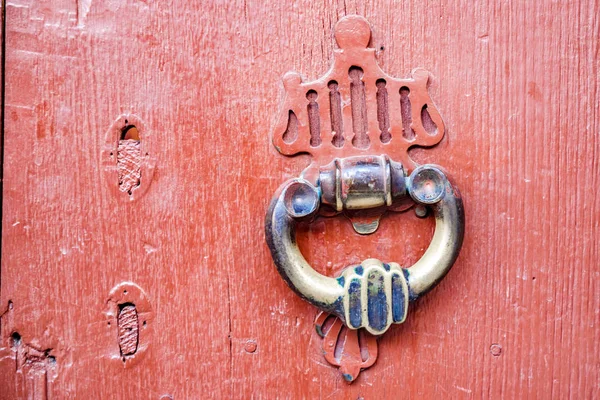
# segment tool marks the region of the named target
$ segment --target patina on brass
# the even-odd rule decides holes
[[[282,155],[310,154],[312,162],[298,177],[283,184],[273,199],[266,216],[266,238],[279,273],[296,293],[328,314],[321,314],[316,323],[317,330],[324,339],[323,350],[327,361],[339,367],[347,381],[354,381],[362,369],[372,366],[377,356],[377,335],[381,335],[393,324],[406,320],[409,303],[433,288],[447,273],[458,256],[464,234],[464,215],[460,194],[440,168],[434,165],[418,165],[409,155],[408,150],[414,147],[430,147],[438,144],[445,134],[445,124],[428,91],[433,76],[423,68],[414,69],[408,78],[391,77],[378,66],[375,48],[371,47],[371,29],[365,18],[355,15],[341,18],[335,26],[334,35],[338,48],[334,48],[331,68],[319,78],[309,81],[296,72],[287,72],[282,79],[285,92],[272,134],[272,144]],[[311,223],[316,217],[329,217],[341,214],[350,220],[355,231],[364,236],[377,231],[383,213],[405,211],[413,207],[419,219],[433,215],[436,220],[436,229],[430,245],[419,261],[409,268],[403,268],[397,263],[370,259],[348,267],[335,277],[324,276],[313,269],[299,251],[295,237],[298,222]],[[368,350],[360,343],[358,334],[369,339]],[[335,323],[324,328],[325,320]]]
[[[291,288],[302,297],[322,310],[336,315],[351,329],[364,328],[372,334],[382,334],[393,324],[405,321],[409,300],[414,300],[433,288],[449,271],[458,255],[464,235],[464,213],[460,196],[440,168],[434,165],[424,165],[416,168],[409,177],[391,176],[390,167],[394,163],[385,158],[367,157],[362,162],[358,158],[334,161],[337,166],[346,166],[351,171],[337,172],[334,185],[328,179],[324,187],[320,180],[316,186],[302,178],[293,179],[283,184],[279,193],[273,200],[266,216],[266,238],[278,271]],[[321,206],[334,204],[342,210],[347,206],[364,208],[380,206],[382,202],[388,205],[405,196],[410,196],[416,203],[430,208],[436,219],[436,228],[431,244],[419,261],[406,270],[395,263],[384,263],[375,259],[368,259],[359,265],[347,267],[338,278],[324,276],[317,272],[308,264],[298,248],[295,239],[295,229],[298,222],[312,219],[318,215]],[[396,165],[395,174],[403,174],[403,167]],[[343,182],[343,176],[354,178]],[[372,185],[373,192],[366,190]]]

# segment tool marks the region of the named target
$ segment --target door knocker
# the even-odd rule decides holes
[[[310,153],[314,161],[299,177],[286,182],[280,187],[271,203],[266,216],[266,239],[276,266],[282,277],[297,294],[324,312],[336,317],[348,327],[347,338],[358,341],[356,330],[363,329],[371,335],[382,335],[393,323],[401,323],[406,319],[409,303],[432,289],[448,272],[458,256],[464,236],[464,213],[460,194],[441,167],[430,164],[418,166],[409,158],[407,150],[413,146],[429,147],[439,143],[445,132],[443,121],[428,93],[429,73],[422,69],[414,70],[410,79],[395,79],[379,69],[375,57],[375,49],[368,47],[371,31],[366,19],[358,16],[349,16],[340,20],[335,26],[335,38],[339,48],[334,51],[334,62],[329,71],[317,81],[303,82],[299,74],[291,72],[283,77],[286,97],[273,137],[273,143],[280,153],[289,156],[301,153]],[[296,245],[295,230],[299,221],[309,222],[318,216],[333,216],[341,213],[348,217],[357,233],[368,235],[378,228],[380,217],[387,211],[403,211],[415,205],[421,210],[429,209],[435,217],[436,225],[432,241],[422,257],[411,267],[403,268],[397,263],[370,259],[348,267],[338,277],[329,277],[316,272],[307,262]],[[356,354],[358,347],[350,343],[340,359],[334,356],[331,349],[324,348],[327,361],[339,366],[348,382],[356,379],[360,371],[375,362],[366,363]],[[339,334],[342,324],[335,324],[326,332],[321,331],[328,314],[320,314],[317,320],[317,329],[322,336]]]

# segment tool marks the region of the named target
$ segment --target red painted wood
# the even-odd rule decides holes
[[[574,2],[387,2],[232,2],[32,1],[18,0],[6,4],[6,70],[1,285],[0,397],[109,398],[345,398],[594,398],[600,396],[599,257],[599,138],[598,45],[600,5],[594,0]],[[463,195],[467,220],[465,243],[457,264],[440,286],[410,309],[406,324],[394,327],[379,341],[379,360],[349,387],[323,357],[313,323],[317,311],[294,295],[276,273],[264,241],[263,218],[270,197],[283,180],[298,174],[308,163],[307,157],[284,158],[272,147],[269,134],[282,99],[281,76],[291,68],[314,80],[329,68],[333,46],[332,27],[340,17],[357,12],[371,21],[380,65],[392,76],[407,76],[414,67],[424,67],[436,76],[430,92],[447,126],[446,136],[436,148],[411,152],[416,161],[438,163],[451,172]],[[300,240],[306,258],[321,272],[334,273],[346,265],[373,256],[408,266],[422,254],[431,236],[432,224],[407,213],[383,217],[379,231],[369,238],[358,237],[344,218],[321,221],[301,231]],[[103,169],[107,133],[120,116],[132,113],[144,123],[139,135],[157,161],[152,182],[138,200],[119,199],[118,180],[110,181]],[[118,330],[106,312],[112,287],[129,280],[143,289],[153,313],[144,356],[125,367],[118,358]]]

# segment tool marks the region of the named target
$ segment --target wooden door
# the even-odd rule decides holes
[[[329,1],[262,2],[244,1],[46,1],[14,0],[5,3],[3,166],[0,377],[0,398],[143,398],[166,399],[223,398],[488,398],[591,399],[600,397],[600,277],[599,62],[600,8],[598,1]],[[292,69],[313,80],[328,70],[335,45],[331,30],[339,19],[352,13],[366,17],[373,29],[371,43],[381,67],[391,75],[403,77],[416,67],[424,67],[435,75],[430,91],[448,127],[443,141],[434,148],[412,150],[413,160],[443,165],[462,191],[466,216],[466,236],[459,260],[438,288],[412,306],[406,323],[393,327],[379,341],[379,360],[349,385],[321,354],[321,340],[313,326],[317,310],[292,293],[276,272],[264,238],[264,215],[277,186],[309,165],[307,156],[285,158],[273,148],[269,134],[283,97],[281,75]],[[422,254],[432,236],[433,222],[410,212],[385,216],[377,233],[363,238],[341,217],[320,220],[299,232],[301,249],[314,268],[330,275],[369,256],[410,265]],[[139,136],[139,144],[127,149],[127,140]]]

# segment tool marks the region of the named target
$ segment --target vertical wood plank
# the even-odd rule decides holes
[[[13,310],[2,317],[1,367],[17,392],[20,377],[10,362],[10,335],[17,330],[24,343],[56,357],[56,375],[48,385],[48,397],[171,398],[594,398],[600,395],[599,209],[599,65],[600,6],[597,0],[541,2],[344,0],[324,2],[135,2],[127,0],[34,2],[19,0],[7,3],[5,132],[0,311],[12,300]],[[443,165],[453,176],[464,197],[467,220],[465,243],[457,264],[440,286],[410,309],[406,324],[393,327],[380,341],[379,361],[350,386],[324,360],[312,323],[317,311],[294,295],[276,273],[264,241],[263,221],[268,201],[281,182],[300,173],[309,159],[281,157],[270,144],[269,132],[281,100],[281,75],[292,69],[314,79],[328,69],[334,44],[331,28],[340,17],[357,12],[373,25],[372,41],[385,72],[404,77],[415,67],[425,67],[436,76],[430,91],[449,129],[437,148],[412,151],[415,160]],[[385,216],[377,234],[360,238],[343,218],[321,220],[299,232],[303,253],[318,271],[332,275],[347,265],[371,256],[409,266],[424,252],[432,233],[433,224],[409,214]],[[157,166],[150,189],[135,203],[116,200],[102,172],[102,147],[111,124],[125,112],[137,115],[157,142]],[[123,368],[110,359],[119,340],[103,315],[109,291],[123,281],[133,281],[144,289],[155,313],[150,347],[136,366]]]

